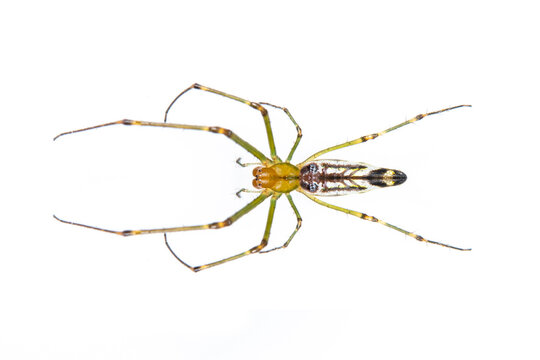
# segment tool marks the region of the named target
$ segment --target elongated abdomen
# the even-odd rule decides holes
[[[377,167],[364,163],[356,163],[339,160],[315,160],[302,165],[300,172],[300,188],[304,191],[308,193],[320,196],[335,196],[344,195],[352,193],[362,193],[370,190],[376,187],[382,187],[395,186],[403,183],[406,179],[406,175],[402,172],[398,170]]]

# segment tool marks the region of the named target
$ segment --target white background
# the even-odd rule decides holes
[[[2,172],[0,276],[0,357],[4,359],[330,359],[415,359],[539,358],[540,318],[538,286],[540,248],[537,227],[540,171],[537,165],[540,81],[538,35],[540,28],[534,2],[430,1],[383,2],[219,1],[96,1],[86,4],[69,1],[28,1],[1,5],[0,101]],[[239,157],[250,162],[250,155],[224,137],[200,132],[116,126],[51,140],[61,132],[125,118],[162,122],[164,110],[177,93],[196,82],[246,98],[288,106],[305,133],[294,160],[299,162],[322,148],[378,131],[421,113],[467,102],[474,106],[425,119],[366,144],[334,152],[327,156],[404,170],[409,179],[402,186],[328,201],[384,219],[436,241],[474,248],[470,254],[422,244],[394,231],[317,205],[300,194],[293,195],[305,223],[288,249],[265,255],[255,255],[195,274],[178,263],[165,248],[161,234],[126,238],[59,223],[51,215],[117,230],[198,224],[222,220],[243,206],[253,195],[236,198],[234,192],[251,184],[251,173],[233,163]],[[199,264],[235,254],[260,242],[268,207],[265,203],[228,229],[170,235],[173,246],[189,263]],[[207,93],[192,91],[175,107],[170,122],[227,126],[268,153],[261,116],[250,108]],[[280,245],[295,226],[295,218],[285,198],[278,203],[271,244]],[[271,115],[280,154],[285,158],[295,136],[294,127],[277,111]]]

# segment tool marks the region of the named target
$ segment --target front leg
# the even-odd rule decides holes
[[[285,112],[288,116],[289,118],[295,126],[297,131],[297,137],[295,142],[286,160],[286,162],[290,162],[295,151],[297,147],[298,146],[302,136],[302,131],[300,127],[296,122],[291,114],[287,108],[270,104],[265,102],[260,102],[260,104],[269,106],[280,109]]]

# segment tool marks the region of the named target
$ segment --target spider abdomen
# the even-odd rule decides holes
[[[402,171],[377,167],[364,163],[356,163],[339,160],[314,160],[301,166],[300,171],[299,185],[302,190],[308,193],[320,196],[335,196],[344,195],[352,193],[362,193],[370,190],[376,187],[385,187],[398,185],[403,183],[406,179],[406,175]]]

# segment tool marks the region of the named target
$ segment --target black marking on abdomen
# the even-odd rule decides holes
[[[323,168],[326,169],[330,168],[343,169],[354,169],[361,170],[366,168],[368,167],[356,164],[339,164],[323,163]]]
[[[300,184],[301,187],[305,190],[311,193],[316,193],[319,187],[318,183],[314,182],[305,181],[301,181]]]
[[[402,184],[406,181],[407,177],[404,173],[398,170],[393,170],[384,168],[380,168],[372,171],[365,177],[369,182],[372,185],[380,187],[394,186]],[[393,175],[387,175],[388,172],[393,172]]]
[[[309,193],[330,194],[344,194],[348,192],[363,192],[367,190],[372,186],[383,187],[395,186],[404,183],[407,177],[402,171],[384,168],[380,168],[371,170],[369,166],[361,164],[339,163],[317,161],[306,164],[301,168],[299,179],[301,188]],[[360,185],[355,182],[360,180],[365,183]]]

